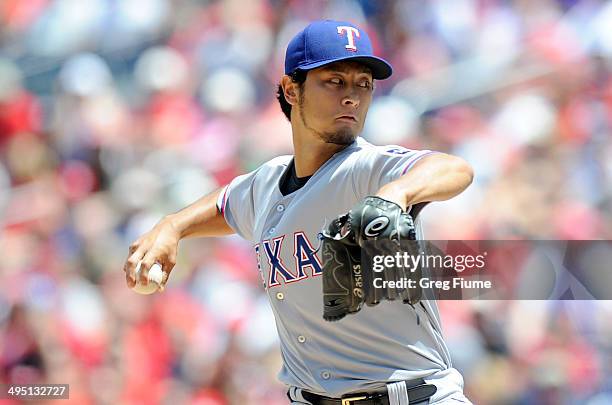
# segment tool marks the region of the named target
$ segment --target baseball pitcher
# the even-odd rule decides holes
[[[287,386],[288,403],[321,405],[414,404],[470,404],[463,393],[463,378],[453,366],[443,337],[437,305],[414,291],[389,289],[379,290],[371,288],[372,273],[361,265],[361,251],[375,241],[401,242],[422,239],[417,210],[429,202],[450,199],[465,190],[473,179],[472,168],[462,159],[442,153],[391,146],[375,146],[360,137],[377,80],[387,79],[393,72],[389,63],[373,54],[368,34],[351,23],[327,20],[312,22],[291,40],[286,50],[285,73],[280,80],[277,96],[282,110],[291,123],[294,155],[276,157],[177,213],[169,215],[131,245],[124,269],[128,286],[147,282],[147,272],[156,262],[162,266],[165,284],[176,261],[178,242],[184,238],[237,234],[253,243],[264,286],[273,310],[280,338],[283,365],[278,378]],[[384,270],[380,275],[390,282],[401,275]]]

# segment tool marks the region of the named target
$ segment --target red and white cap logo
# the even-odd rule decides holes
[[[354,27],[348,26],[338,26],[337,29],[338,34],[341,35],[344,33],[346,33],[348,44],[344,46],[348,50],[353,51],[357,51],[354,41],[355,35],[358,39],[360,36],[360,34],[358,29]]]

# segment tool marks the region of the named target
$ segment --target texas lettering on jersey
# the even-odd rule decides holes
[[[260,243],[255,245],[255,251],[257,258],[257,264],[265,287],[269,288],[302,280],[307,278],[321,275],[322,271],[322,267],[321,262],[314,247],[306,235],[303,231],[297,231],[292,234],[293,242],[293,246],[289,245],[284,247],[283,244],[287,235],[282,235],[272,239],[264,240]],[[285,263],[282,258],[291,256],[282,254],[283,248],[293,248],[294,263]],[[268,262],[268,273],[267,278],[264,274],[264,270],[261,265],[262,258]]]

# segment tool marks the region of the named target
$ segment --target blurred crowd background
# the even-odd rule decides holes
[[[274,97],[289,39],[312,19],[329,18],[353,21],[368,31],[379,54],[394,64],[393,78],[378,83],[364,135],[370,142],[439,150],[464,157],[475,167],[476,179],[468,191],[452,201],[430,205],[422,214],[429,239],[612,239],[612,2],[597,0],[460,0],[402,1],[346,0],[338,1],[224,0],[2,0],[0,10],[0,382],[28,383],[41,382],[70,383],[70,404],[285,404],[284,388],[275,380],[281,364],[275,326],[257,275],[252,247],[236,237],[181,241],[178,263],[165,294],[141,297],[126,288],[122,268],[130,243],[159,220],[277,154],[291,153],[290,128]],[[440,302],[446,336],[457,367],[464,373],[467,395],[477,404],[612,404],[612,305],[606,302]]]

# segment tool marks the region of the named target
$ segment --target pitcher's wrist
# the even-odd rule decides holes
[[[406,209],[408,204],[408,200],[406,194],[399,188],[391,184],[388,184],[379,189],[375,196],[377,196],[397,204],[404,210]]]
[[[188,225],[185,220],[181,217],[179,213],[170,214],[163,218],[161,222],[170,227],[177,233],[180,239],[182,239],[186,236],[186,232],[188,228]]]

